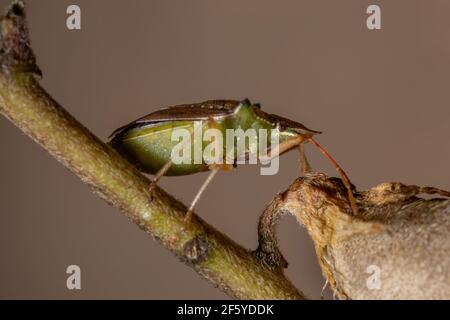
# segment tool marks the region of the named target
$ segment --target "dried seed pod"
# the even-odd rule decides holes
[[[276,241],[274,231],[276,218],[287,212],[295,216],[300,224],[305,226],[313,240],[320,265],[324,275],[339,298],[360,299],[450,299],[450,200],[441,198],[425,199],[418,196],[422,194],[437,194],[449,198],[450,193],[436,188],[412,186],[396,183],[384,183],[365,192],[355,192],[358,206],[358,215],[354,215],[349,207],[345,189],[339,179],[328,177],[322,174],[310,174],[295,181],[286,191],[275,198],[263,215],[260,221],[260,251],[272,247]]]

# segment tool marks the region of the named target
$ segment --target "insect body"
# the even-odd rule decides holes
[[[180,176],[211,170],[211,174],[205,182],[195,198],[188,212],[189,216],[195,204],[206,187],[218,170],[228,170],[232,165],[236,165],[237,160],[247,156],[256,150],[261,146],[260,139],[268,139],[266,153],[272,157],[280,155],[305,143],[311,141],[330,159],[337,169],[349,191],[349,198],[354,212],[356,208],[348,177],[330,155],[314,140],[313,136],[321,132],[312,130],[297,122],[264,112],[258,104],[253,104],[247,99],[242,101],[224,100],[211,100],[200,103],[180,105],[162,109],[136,120],[114,131],[111,137],[110,144],[141,171],[155,175],[152,185],[156,183],[162,175]],[[234,149],[231,154],[225,148],[223,153],[227,159],[219,164],[208,163],[202,158],[200,162],[174,163],[172,157],[172,150],[180,143],[172,137],[175,130],[183,129],[193,137],[196,137],[196,123],[202,122],[200,130],[215,129],[224,137],[228,137],[226,130],[235,129],[245,130],[254,129],[257,134],[257,139],[249,142],[239,153]],[[276,146],[272,144],[270,138],[274,133],[278,141]],[[200,147],[203,151],[207,145],[201,138]],[[261,130],[271,131],[263,138],[261,136]],[[189,150],[194,153],[194,143],[189,146]],[[222,148],[229,145],[225,138]],[[303,155],[305,169],[308,165]]]

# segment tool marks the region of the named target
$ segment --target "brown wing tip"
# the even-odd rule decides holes
[[[123,126],[119,128],[114,130],[108,137],[107,139],[110,141],[113,140],[116,135],[124,129],[124,126]]]
[[[126,125],[120,127],[113,131],[108,137],[108,138],[111,142],[113,140],[120,135],[129,129],[130,129],[139,125],[138,123],[134,122],[133,122]]]

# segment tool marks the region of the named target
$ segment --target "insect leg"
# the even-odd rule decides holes
[[[202,194],[206,189],[211,182],[218,171],[222,169],[227,171],[232,169],[234,166],[227,164],[211,164],[208,169],[212,170],[200,188],[192,202],[186,214],[184,219],[185,225],[189,224],[192,218],[193,211],[195,206],[199,200]],[[210,128],[217,128],[217,123],[215,119],[210,116],[207,121],[207,126]],[[218,144],[217,139],[212,143]],[[218,146],[217,144],[216,149],[217,151]]]
[[[311,173],[312,171],[311,165],[310,165],[305,153],[304,144],[302,143],[297,147],[299,148],[300,156],[300,169],[302,174]]]
[[[159,169],[154,176],[154,177],[150,183],[149,190],[150,194],[152,192],[154,188],[157,184],[161,177],[165,175],[172,165],[173,164],[171,160],[168,161],[168,162],[164,164],[164,166]]]
[[[355,198],[354,197],[351,186],[351,183],[347,175],[334,158],[316,141],[312,138],[309,138],[309,142],[310,141],[328,158],[335,168],[341,177],[342,180],[347,190],[348,196],[349,201],[354,215],[357,215],[358,211]]]
[[[190,223],[195,205],[196,205],[200,198],[202,194],[213,179],[214,177],[220,169],[219,167],[214,167],[206,179],[203,183],[192,202],[191,203],[189,208],[184,218],[184,221],[187,226]]]

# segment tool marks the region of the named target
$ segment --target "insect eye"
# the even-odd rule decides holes
[[[251,103],[249,99],[247,98],[243,100],[240,102],[240,105],[251,105]]]
[[[259,103],[255,103],[253,106],[259,109],[261,109],[261,104]]]

